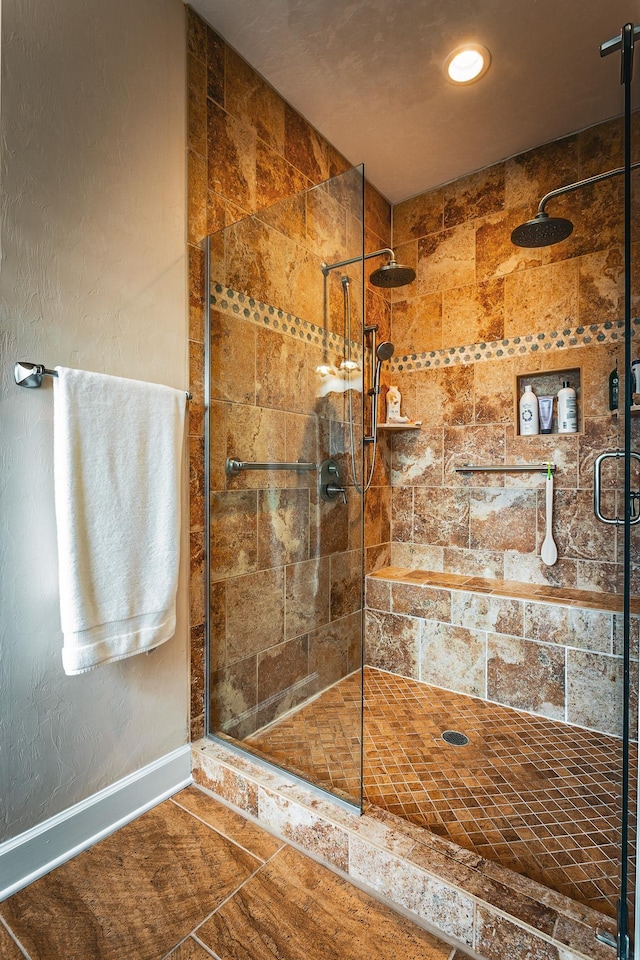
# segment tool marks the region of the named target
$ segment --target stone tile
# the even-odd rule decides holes
[[[371,846],[353,837],[350,844],[350,874],[356,882],[364,883],[403,908],[410,910],[431,925],[458,940],[471,945],[473,936],[473,924],[474,904],[472,899],[451,886],[441,883],[437,878],[430,876],[413,864]]]
[[[552,258],[549,248],[521,248],[514,245],[510,239],[511,233],[517,226],[533,217],[538,203],[537,199],[532,206],[507,207],[504,211],[486,216],[477,223],[476,236],[476,279],[481,282],[500,277],[508,277],[516,272],[551,262]]]
[[[411,375],[411,380],[415,382],[415,400],[410,408],[413,419],[421,419],[432,428],[441,424],[452,425],[473,423],[473,394],[474,372],[473,367],[459,365],[455,367],[433,371],[426,371]]]
[[[208,184],[219,194],[230,200],[246,211],[251,212],[256,209],[256,137],[253,129],[229,114],[210,98],[207,102],[208,117],[207,122]]]
[[[413,617],[425,618],[448,622],[451,618],[452,593],[448,590],[431,588],[427,585],[404,583],[391,583],[392,610],[394,614],[404,614]]]
[[[187,47],[188,53],[195,56],[206,63],[207,55],[207,35],[208,27],[205,21],[189,6],[186,11],[187,15]]]
[[[203,821],[219,833],[257,858],[263,861],[267,860],[283,847],[283,843],[263,829],[222,804],[195,786],[189,786],[170,798],[175,803]]]
[[[348,833],[339,827],[292,800],[259,786],[258,790],[259,816],[260,822],[274,832],[292,842],[300,845],[311,854],[317,856],[336,867],[346,872],[348,868]]]
[[[206,950],[191,937],[190,937],[168,955],[168,960],[211,960],[211,954]]]
[[[466,474],[456,472],[456,468],[466,464],[479,465],[499,465],[505,462],[505,426],[498,423],[481,425],[449,426],[444,429],[444,472],[445,484],[474,487],[502,487],[504,482],[503,473],[480,473]]]
[[[524,616],[523,603],[518,600],[500,597],[481,595],[466,591],[452,590],[451,595],[451,622],[465,627],[480,630],[486,630],[500,634],[510,634],[516,636],[523,636]]]
[[[536,493],[528,490],[474,489],[470,491],[469,512],[470,534],[470,547],[493,550],[516,550],[523,553],[536,549]],[[518,517],[516,524],[513,517]]]
[[[336,554],[331,557],[331,620],[338,619],[361,609],[363,587],[362,580],[363,570],[361,550],[355,550],[342,554]]]
[[[612,614],[592,610],[548,604],[526,602],[525,607],[525,634],[527,638],[610,654],[612,648]]]
[[[475,283],[475,229],[473,224],[463,224],[456,227],[418,239],[418,265],[417,278],[419,295],[424,296],[470,284]]]
[[[494,164],[494,165],[456,180],[444,186],[444,228],[452,227],[473,219],[503,210],[505,203],[505,177],[504,164]]]
[[[488,960],[503,960],[508,956],[518,956],[527,957],[527,960],[560,960],[564,956],[555,945],[542,939],[531,930],[517,925],[506,918],[478,906],[476,912],[474,950]]]
[[[375,609],[387,612],[391,612],[391,583],[387,581],[377,580],[371,577],[366,577],[366,606],[371,609]]]
[[[207,97],[220,104],[224,104],[225,92],[225,53],[226,45],[223,39],[218,35],[207,25],[206,30],[207,89]]]
[[[229,663],[244,658],[250,654],[257,653],[281,642],[284,638],[284,573],[282,569],[267,570],[229,580],[227,584],[227,658]]]
[[[561,720],[565,720],[565,655],[564,650],[514,637],[496,635],[489,633],[487,640],[487,696],[491,700],[526,711]]]
[[[307,635],[275,645],[258,654],[258,724],[260,728],[302,703],[316,690],[309,666],[309,644]]]
[[[431,544],[445,547],[451,545],[469,547],[469,494],[467,490],[444,488],[414,488],[414,519],[413,540],[417,543]]]
[[[311,556],[326,556],[336,553],[342,553],[350,548],[349,538],[350,528],[350,509],[349,502],[346,506],[341,500],[330,502],[319,501],[311,510],[310,541],[310,550]]]
[[[216,669],[224,662],[226,653],[226,581],[211,582],[209,589],[209,652],[211,669]]]
[[[257,569],[258,553],[257,526],[257,491],[224,491],[212,494],[211,499],[211,580],[220,580],[249,573]]]
[[[305,192],[305,232],[304,239],[310,250],[327,263],[331,263],[348,258],[346,248],[346,234],[347,210],[327,185],[321,184]]]
[[[314,184],[329,179],[329,161],[327,141],[298,113],[289,104],[285,104],[285,136],[284,155],[287,161],[299,170]]]
[[[197,244],[207,235],[207,184],[206,180],[207,168],[206,159],[193,149],[189,149],[187,157],[188,229],[188,243]]]
[[[575,259],[516,271],[505,278],[504,295],[505,317],[504,336],[508,338],[524,336],[531,333],[556,331],[565,327],[575,328],[578,324],[578,263]]]
[[[196,717],[204,714],[205,666],[204,625],[200,624],[190,628],[190,717]]]
[[[192,532],[204,529],[204,495],[203,490],[204,468],[204,439],[199,437],[188,437],[189,455],[189,495],[190,517],[190,528]]]
[[[443,481],[443,439],[442,428],[423,426],[420,431],[399,434],[393,437],[391,461],[391,483],[394,487],[423,485],[428,486],[440,486]]]
[[[331,622],[332,623],[309,632],[309,672],[317,674],[316,686],[318,690],[326,688],[360,666],[362,653],[362,635],[361,616],[359,612]]]
[[[365,498],[364,505],[364,538],[366,547],[389,542],[391,535],[390,529],[391,491],[389,487],[377,487],[371,486]]]
[[[418,679],[419,663],[419,642],[420,624],[418,620],[394,614],[368,610],[365,617],[365,663],[381,669]]]
[[[529,437],[514,436],[509,429],[506,434],[506,460],[510,463],[542,463],[553,462],[557,468],[554,477],[554,491],[564,488],[575,489],[578,484],[578,453],[580,437],[576,436],[541,435]],[[524,486],[540,488],[544,486],[545,478],[543,474],[510,474],[505,477],[505,486]],[[543,506],[545,498],[540,498]]]
[[[413,488],[393,487],[391,493],[391,537],[393,541],[411,541],[413,534]]]
[[[259,723],[257,681],[257,655],[251,654],[245,658],[229,664],[224,664],[212,672],[210,682],[210,700],[209,723],[212,732],[221,733],[242,740],[256,731]]]
[[[577,575],[576,584],[578,588],[592,591],[607,592],[615,592],[619,589],[620,569],[618,564],[612,563],[601,563],[596,561],[580,560],[577,564]]]
[[[622,659],[597,653],[569,649],[567,660],[567,716],[568,722],[618,736],[622,734]]]
[[[226,456],[249,462],[284,462],[286,449],[286,415],[283,411],[240,404],[229,404],[227,414]],[[265,473],[261,471],[244,471],[235,476],[229,476],[227,481],[229,486],[235,488],[264,488],[266,478],[270,487],[285,487],[288,475],[283,471]]]
[[[172,803],[167,800],[5,901],[0,910],[30,956],[112,958],[123,957],[160,957],[179,942],[254,872],[261,862]]]
[[[189,388],[193,398],[189,403],[189,435],[203,435],[204,403],[204,346],[202,342],[196,342],[189,340]]]
[[[473,550],[455,547],[445,547],[443,553],[443,564],[435,569],[445,569],[455,574],[477,577],[477,576],[495,579],[501,579],[504,574],[504,553],[499,551],[481,550],[475,549]]]
[[[301,317],[321,327],[324,325],[324,309],[323,288],[319,280],[321,276],[320,265],[320,258],[306,250],[294,241],[288,241],[285,247],[285,291],[282,305],[285,310],[295,316]]]
[[[578,486],[587,489],[593,489],[594,481],[594,464],[597,456],[608,450],[615,450],[618,446],[618,424],[609,416],[596,418],[586,417],[582,420],[583,432],[578,438],[579,468],[579,475]],[[600,468],[601,489],[620,488],[624,483],[620,468],[622,464],[612,459],[604,462]]]
[[[578,279],[579,315],[580,325],[585,326],[595,323],[616,322],[624,315],[624,266],[622,249],[615,247],[588,254],[578,260]]]
[[[563,518],[564,522],[556,524],[554,535],[559,556],[563,557],[611,562],[615,561],[615,547],[610,529],[595,518],[593,510],[593,495],[591,490],[554,490],[554,514],[556,518]],[[601,500],[603,512],[608,516],[615,516],[615,502],[610,494],[603,492]]]
[[[365,213],[365,223],[376,235],[382,242],[382,246],[391,246],[391,206],[384,196],[367,180],[365,180],[364,187]]]
[[[258,568],[276,567],[307,560],[309,556],[309,492],[305,489],[268,489],[258,491]]]
[[[427,235],[440,232],[444,228],[443,213],[443,192],[441,188],[417,196],[393,206],[393,238],[394,248],[411,240],[416,240]]]
[[[505,550],[504,555],[504,578],[509,581],[518,581],[525,584],[548,584],[554,586],[576,586],[578,564],[575,559],[560,558],[554,566],[548,566],[542,563],[538,552],[522,553],[515,550]]]
[[[256,143],[256,177],[257,209],[263,209],[278,203],[305,190],[310,186],[310,182],[305,175],[277,151],[258,139]]]
[[[444,560],[445,548],[415,543],[401,543],[393,542],[391,546],[391,560],[395,566],[412,568],[416,567],[429,570],[442,571],[444,567]]]
[[[267,329],[258,330],[256,373],[257,386],[256,399],[260,406],[271,407],[304,414],[312,413],[308,390],[306,357],[304,345],[292,338]]]
[[[442,314],[443,346],[453,347],[500,339],[508,335],[504,331],[508,323],[504,291],[505,281],[501,278],[478,283],[473,283],[444,291],[442,298]]]
[[[420,648],[420,680],[458,692],[486,698],[486,652],[487,642],[485,633],[435,621],[422,621]]]
[[[505,181],[505,201],[508,208],[527,205],[532,208],[528,219],[534,215],[540,200],[544,194],[562,185],[574,182],[579,178],[579,146],[577,136],[570,136],[541,146],[507,160],[504,165]]]
[[[216,757],[206,754],[211,745],[207,745],[204,750],[196,748],[192,753],[192,773],[194,781],[240,810],[248,813],[256,819],[258,815],[258,790],[257,785],[239,772],[217,761]]]
[[[274,949],[288,960],[334,960],[347,956],[352,960],[368,960],[373,956],[391,956],[394,950],[413,960],[447,960],[452,949],[433,936],[318,864],[289,848],[278,855],[198,931],[198,936],[217,954],[236,960],[243,956],[263,960],[274,956]],[[247,916],[255,919],[247,926]]]
[[[219,400],[227,400],[245,404],[255,403],[256,383],[256,324],[211,310],[211,398]]]
[[[195,625],[204,623],[205,606],[204,595],[204,534],[200,532],[190,533],[190,624]]]
[[[22,952],[3,927],[0,924],[0,956],[1,960],[24,960],[24,955]]]
[[[268,145],[282,153],[284,149],[284,102],[277,92],[244,60],[232,48],[226,47],[226,78],[227,86],[226,107],[229,113],[246,125],[254,128],[257,136]]]
[[[266,304],[276,307],[282,307],[285,297],[285,283],[284,279],[286,239],[277,231],[269,227],[256,217],[247,217],[225,229],[225,272],[224,283],[233,289]]]
[[[393,303],[391,311],[391,338],[396,348],[396,353],[401,356],[442,349],[443,343],[443,319],[442,294],[438,293],[422,297],[416,296],[411,299],[397,300]]]
[[[613,619],[613,653],[622,657],[624,648],[624,619],[622,615],[618,614],[614,614]],[[629,622],[630,654],[633,659],[638,659],[639,655],[639,638],[640,622],[639,618],[631,616]]]
[[[307,633],[314,628],[330,622],[330,558],[310,560],[287,566],[285,570],[285,637],[289,639]]]
[[[209,441],[210,459],[209,464],[210,472],[209,476],[210,492],[225,491],[227,484],[227,474],[226,470],[228,429],[227,418],[229,406],[226,402],[211,400],[209,414]],[[204,527],[204,489],[202,495],[202,523]],[[204,472],[199,481],[194,477],[194,483],[204,482]],[[203,450],[203,468],[204,466],[204,448]],[[199,502],[195,508],[200,509]]]
[[[204,297],[203,288],[204,254],[200,247],[189,244],[188,248],[189,296],[189,340],[202,343],[204,338]]]
[[[260,210],[255,215],[256,219],[279,232],[289,239],[304,245],[307,237],[306,212],[306,207],[308,191],[304,191],[293,196],[283,199],[271,206]]]

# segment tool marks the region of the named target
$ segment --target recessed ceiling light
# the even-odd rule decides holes
[[[479,44],[465,44],[452,51],[446,59],[444,65],[446,77],[452,82],[460,84],[466,84],[478,79],[485,74],[489,67],[491,60],[491,56],[487,48]]]

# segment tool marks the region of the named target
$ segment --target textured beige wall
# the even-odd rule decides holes
[[[181,575],[177,635],[153,654],[102,667],[81,677],[66,678],[62,670],[52,466],[52,388],[47,380],[39,391],[17,389],[11,372],[16,359],[77,367],[181,387],[186,386],[185,117],[186,86],[184,10],[179,0],[115,0],[107,5],[95,2],[7,0],[2,10],[2,259],[0,273],[2,412],[0,494],[2,501],[0,644],[0,725],[3,745],[0,772],[3,838],[35,825],[185,743],[187,734],[186,582]]]

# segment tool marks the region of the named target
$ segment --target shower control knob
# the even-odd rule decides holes
[[[346,488],[342,483],[339,465],[335,460],[327,459],[320,464],[318,479],[318,489],[320,498],[326,502],[333,502],[341,495],[343,503],[347,504],[347,492]]]
[[[346,487],[334,484],[327,484],[325,489],[326,491],[327,497],[329,500],[333,500],[337,498],[342,493],[342,499],[344,504],[348,503],[347,502]]]

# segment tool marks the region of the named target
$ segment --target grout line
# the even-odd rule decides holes
[[[19,939],[14,933],[6,920],[0,915],[0,924],[6,931],[16,945],[20,950],[24,956],[25,960],[31,960],[30,956],[22,945]]]
[[[267,863],[272,859],[273,855],[266,859],[266,860],[237,841],[221,830],[215,827],[187,808],[174,799],[170,798],[180,809],[182,809],[206,826],[251,856],[256,860],[261,861],[261,866]],[[273,836],[266,831],[268,836]],[[237,811],[231,810],[235,813]]]

